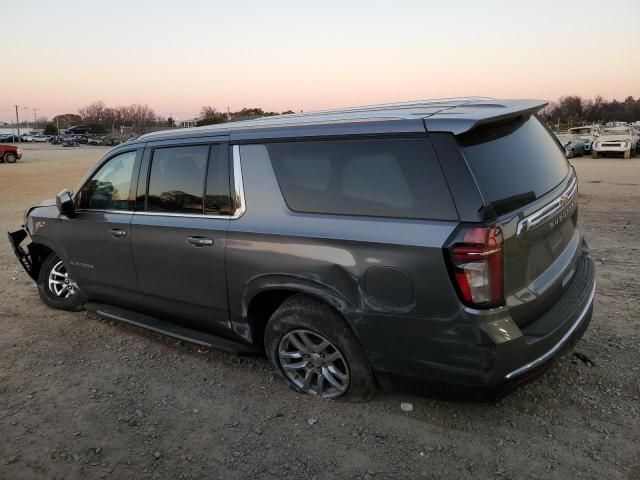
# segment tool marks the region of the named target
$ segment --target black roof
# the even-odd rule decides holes
[[[470,130],[480,124],[517,115],[524,112],[535,112],[548,102],[541,100],[501,100],[485,97],[466,97],[383,104],[277,116],[191,128],[166,130],[143,135],[136,142],[160,142],[180,138],[228,136],[231,141],[245,141],[283,137],[314,136],[366,133],[411,133],[424,132],[424,125],[431,132],[450,132],[456,135]]]

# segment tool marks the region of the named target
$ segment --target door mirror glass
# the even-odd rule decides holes
[[[73,217],[75,213],[73,199],[70,192],[65,189],[58,194],[56,198],[56,205],[59,213],[68,217]]]

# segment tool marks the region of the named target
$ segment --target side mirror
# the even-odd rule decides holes
[[[75,209],[72,196],[70,192],[65,189],[59,193],[56,197],[56,205],[58,210],[61,214],[71,218],[75,215]]]

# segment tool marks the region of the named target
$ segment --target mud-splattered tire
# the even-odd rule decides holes
[[[289,298],[274,312],[265,329],[265,347],[267,355],[275,370],[293,390],[320,397],[350,401],[366,401],[372,398],[376,390],[376,386],[373,374],[363,348],[343,317],[330,306],[308,296],[299,294]]]
[[[61,259],[55,253],[51,253],[44,261],[39,272],[37,284],[39,295],[42,301],[49,307],[62,310],[75,311],[82,310],[86,299],[85,297],[72,282]]]

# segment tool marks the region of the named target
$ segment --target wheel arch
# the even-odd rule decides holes
[[[37,282],[37,281],[41,266],[49,254],[54,253],[62,258],[62,254],[55,244],[48,239],[38,236],[32,236],[32,242],[27,247],[32,264],[32,270],[29,275]]]
[[[349,314],[355,310],[354,302],[347,298],[333,287],[308,278],[289,275],[264,275],[252,280],[246,287],[242,296],[241,309],[242,320],[248,328],[249,340],[256,344],[262,344],[265,327],[272,315],[283,302],[290,297],[297,294],[303,294],[331,307],[344,318],[351,329],[355,332],[349,319]]]

